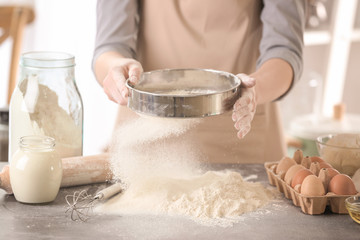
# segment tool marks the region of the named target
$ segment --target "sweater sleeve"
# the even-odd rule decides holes
[[[94,65],[98,57],[105,52],[112,51],[118,52],[126,57],[135,58],[136,56],[135,52],[136,48],[136,41],[138,29],[138,21],[139,17],[138,12],[138,0],[98,0],[96,12],[97,16],[97,28],[95,42],[95,47],[93,55],[92,66],[94,69]]]
[[[305,0],[264,0],[264,6],[261,15],[261,19],[263,26],[262,38],[260,44],[260,56],[257,62],[257,68],[259,68],[263,63],[272,58],[281,58],[290,64],[293,70],[294,76],[292,83],[298,81],[301,75],[303,67],[302,57],[303,41],[303,34],[305,26],[305,10],[306,4]]]

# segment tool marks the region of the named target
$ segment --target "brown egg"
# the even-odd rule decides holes
[[[338,195],[355,195],[357,192],[354,184],[352,180],[348,175],[342,174],[338,174],[332,178],[329,184],[329,192],[332,192]]]
[[[296,164],[295,160],[291,158],[287,157],[283,157],[279,162],[276,168],[276,174],[282,175],[280,174],[285,174],[287,171],[291,166]]]
[[[291,182],[291,187],[293,188],[297,185],[302,183],[305,178],[310,175],[314,175],[313,174],[310,170],[306,169],[301,169],[303,170],[299,170],[294,176]]]
[[[320,168],[332,168],[332,167],[329,163],[325,162],[320,162],[319,164]]]
[[[301,194],[308,196],[321,196],[325,195],[325,191],[324,186],[322,182],[319,178],[314,175],[310,175],[306,177],[301,185]]]
[[[311,156],[313,157],[309,157],[311,158],[311,162],[319,162],[317,163],[326,162],[324,160],[317,156]]]
[[[284,180],[288,185],[290,185],[292,180],[294,176],[299,170],[304,169],[305,169],[305,167],[301,165],[296,164],[296,165],[291,166],[288,170],[285,175]]]

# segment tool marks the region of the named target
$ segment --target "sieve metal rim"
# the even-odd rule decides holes
[[[235,86],[229,89],[221,91],[210,93],[187,95],[182,95],[178,94],[174,95],[167,94],[165,95],[158,93],[154,93],[137,89],[136,90],[135,85],[130,82],[130,78],[129,77],[126,81],[126,87],[137,92],[145,94],[150,94],[154,96],[171,96],[180,97],[178,96],[185,97],[204,96],[208,95],[219,94],[227,92],[241,85],[241,79],[235,75],[231,73],[223,71],[210,69],[192,68],[182,68],[178,69],[163,69],[145,72],[141,73],[144,75],[149,75],[157,72],[178,71],[202,71],[228,75],[234,78],[239,80],[238,84]]]
[[[184,118],[189,118],[204,117],[222,114],[231,108],[236,99],[240,97],[240,91],[241,79],[235,75],[228,72],[210,69],[192,68],[185,68],[181,69],[162,69],[141,73],[144,75],[160,73],[166,73],[178,71],[202,71],[213,74],[218,74],[224,77],[224,76],[234,81],[236,83],[227,89],[221,90],[215,92],[184,95],[180,94],[175,95],[158,93],[137,89],[135,85],[130,82],[130,78],[126,80],[126,86],[129,90],[129,94],[128,107],[134,111],[143,114],[161,117]],[[194,113],[181,109],[186,112],[175,113],[171,111],[170,115],[168,112],[164,113],[149,109],[143,103],[139,103],[139,101],[146,101],[145,98],[152,98],[146,104],[159,102],[172,104],[174,102],[188,102],[193,103],[199,101],[206,101],[209,103],[215,102],[214,107],[208,107],[202,111]],[[231,106],[225,106],[227,102]],[[174,112],[177,108],[173,106]],[[219,103],[224,106],[219,107]]]

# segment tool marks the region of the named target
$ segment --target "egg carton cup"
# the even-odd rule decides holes
[[[301,207],[302,212],[307,214],[314,215],[322,214],[325,212],[326,206],[329,206],[331,212],[341,214],[349,214],[345,206],[345,199],[349,197],[355,195],[337,195],[330,192],[323,196],[308,196],[301,194],[281,179],[279,175],[275,174],[275,170],[278,162],[266,162],[264,165],[267,173],[268,179],[270,184],[276,187],[279,192],[283,193],[286,198],[292,200],[293,204],[298,207]],[[359,193],[356,195],[360,195]]]

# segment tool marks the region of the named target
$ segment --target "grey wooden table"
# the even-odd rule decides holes
[[[243,215],[240,222],[229,228],[202,226],[187,218],[144,215],[130,216],[99,215],[94,214],[88,222],[74,222],[65,213],[66,207],[65,196],[77,190],[85,189],[91,194],[106,186],[105,184],[91,185],[62,189],[53,203],[45,205],[29,205],[18,203],[12,195],[7,195],[0,189],[0,239],[112,239],[278,239],[360,239],[360,225],[356,223],[347,215],[334,214],[327,211],[324,215],[312,216],[303,214],[299,207],[292,206],[292,202],[282,197],[256,212],[248,213]],[[265,186],[269,186],[264,167],[259,164],[245,164],[241,165],[212,165],[211,169],[220,169],[229,168],[240,172],[243,176],[256,175],[255,181],[261,181]]]

